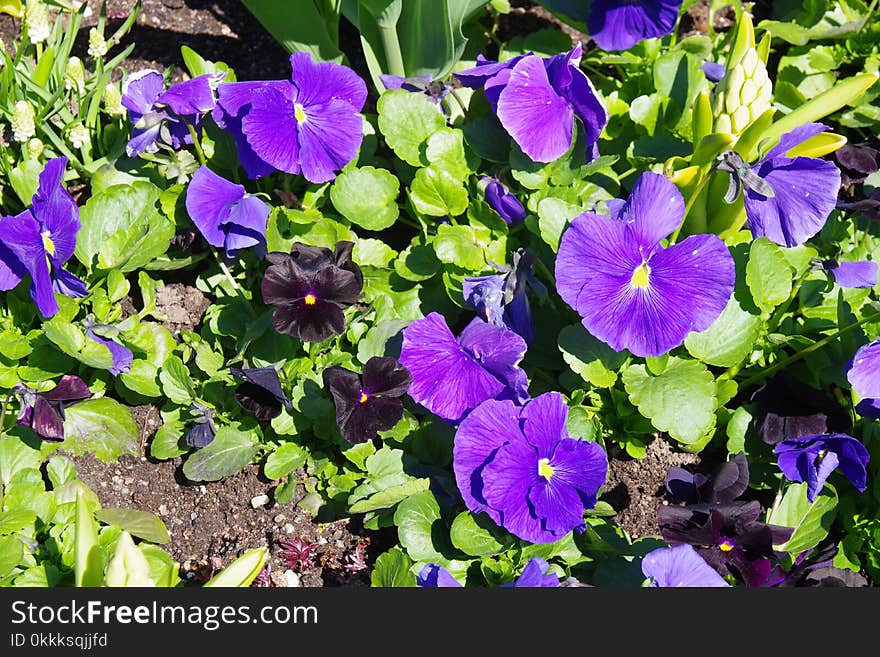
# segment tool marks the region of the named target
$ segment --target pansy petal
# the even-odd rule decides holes
[[[847,372],[847,378],[849,382],[860,397],[871,399],[880,399],[880,338],[871,343],[860,348],[852,360]]]
[[[277,305],[272,318],[273,327],[279,332],[293,336],[305,342],[320,342],[332,335],[341,335],[345,330],[345,317],[342,309],[338,304],[318,299],[314,304],[306,304],[303,299],[300,299]]]
[[[86,383],[79,377],[75,375],[64,375],[52,390],[39,394],[45,399],[49,401],[69,401],[85,399],[91,395],[90,391]]]
[[[477,66],[459,71],[454,73],[454,75],[464,87],[478,89],[483,87],[487,81],[496,76],[503,71],[508,71],[514,67],[525,55],[519,55],[509,60],[499,62],[485,59],[482,55],[477,55]]]
[[[505,326],[504,317],[504,290],[506,275],[502,274],[465,278],[462,285],[462,291],[465,301],[474,308],[479,316],[487,322],[500,327]]]
[[[554,573],[547,574],[549,569],[549,563],[541,557],[532,557],[527,564],[518,578],[512,584],[513,587],[555,587],[559,586],[559,577]]]
[[[860,491],[866,490],[867,484],[867,477],[866,466],[870,459],[870,454],[863,444],[855,438],[844,434],[827,435],[824,442],[827,448],[837,454],[839,461],[839,469],[847,477],[854,487]]]
[[[214,93],[212,89],[212,82],[217,76],[213,74],[204,74],[191,79],[174,84],[157,98],[156,103],[167,106],[176,114],[180,116],[199,115],[212,110],[215,105]]]
[[[98,343],[108,348],[111,354],[112,360],[112,365],[108,370],[111,374],[116,375],[129,372],[133,361],[133,352],[125,346],[120,344],[114,340],[105,338],[97,334],[89,328],[86,332],[89,338]]]
[[[253,91],[251,98],[251,108],[242,119],[242,130],[254,152],[264,161],[277,169],[293,174],[300,173],[298,136],[299,130],[292,98],[274,87],[264,87]]]
[[[549,481],[539,476],[529,488],[527,496],[531,509],[540,521],[541,528],[557,537],[562,536],[583,524],[583,506],[576,489],[555,480],[555,476]],[[488,467],[486,477],[491,476]],[[533,467],[536,467],[533,460]]]
[[[475,317],[471,322],[460,334],[457,341],[481,366],[509,388],[509,393],[516,402],[523,403],[529,399],[528,386],[528,377],[519,365],[528,348],[523,338],[511,330],[495,326]]]
[[[629,0],[622,2],[615,0],[593,0],[589,12],[587,23],[589,33],[593,40],[605,51],[627,50],[643,39],[663,36],[672,32],[678,19],[678,10],[683,0]]]
[[[782,135],[776,145],[767,153],[763,159],[773,159],[778,157],[785,158],[789,158],[788,151],[816,135],[829,130],[828,126],[817,123],[806,123]]]
[[[51,317],[59,310],[54,294],[49,270],[49,266],[40,227],[28,210],[18,215],[4,218],[0,223],[0,239],[22,264],[31,276],[31,296],[43,317]]]
[[[67,163],[67,157],[59,157],[48,160],[39,176],[38,189],[32,200],[33,215],[42,225],[44,230],[48,230],[54,249],[53,257],[60,263],[66,262],[74,253],[77,234],[80,228],[79,210],[75,201],[63,185],[63,179]]]
[[[568,413],[568,408],[561,394],[557,392],[551,392],[539,396],[527,403],[523,408],[521,415],[522,432],[528,442],[534,447],[539,458],[550,458],[560,440],[569,438],[566,424]]]
[[[150,69],[143,69],[129,75],[122,84],[122,104],[133,113],[140,115],[149,113],[152,109],[153,105],[164,90],[164,78],[160,72]]]
[[[323,104],[310,106],[304,110],[306,118],[303,122],[298,124],[299,154],[302,173],[311,182],[320,183],[334,179],[339,171],[356,157],[363,138],[363,119],[350,103],[336,99],[332,99]]]
[[[417,584],[421,587],[448,587],[461,588],[462,584],[455,579],[447,569],[437,564],[426,564],[420,571],[417,577]]]
[[[676,230],[683,220],[685,212],[685,203],[682,195],[675,184],[661,174],[646,172],[639,177],[618,218],[629,224],[636,239],[645,254]]]
[[[869,261],[853,261],[851,262],[841,262],[830,270],[833,275],[835,280],[841,287],[852,288],[870,288],[876,286],[880,280],[880,266],[877,262]]]
[[[83,280],[69,272],[57,263],[52,261],[50,276],[53,291],[71,298],[85,298],[89,293],[87,284]]]
[[[228,219],[232,205],[245,196],[245,188],[241,185],[235,184],[218,175],[203,165],[194,172],[186,192],[185,206],[190,217],[208,243],[216,247],[223,247],[225,240],[225,233],[221,226]]]
[[[27,274],[27,270],[13,252],[8,249],[4,244],[0,243],[0,291],[7,291],[16,287],[23,277]],[[0,218],[0,224],[5,219]]]
[[[340,430],[344,438],[350,443],[359,443],[376,438],[378,432],[393,428],[403,417],[403,402],[401,398],[395,398],[370,396],[362,403],[356,403],[347,418],[339,423]]]
[[[146,129],[133,128],[131,137],[126,146],[126,154],[130,157],[134,158],[145,152],[152,153],[158,150],[156,143],[159,139],[161,127],[161,121]]]
[[[38,396],[32,413],[30,426],[38,436],[50,441],[61,441],[64,439],[63,424],[63,418],[58,410],[44,398]]]
[[[566,100],[559,95],[550,84],[543,62],[536,56],[526,56],[511,70],[510,79],[499,97],[497,115],[505,129],[517,143],[526,155],[536,162],[552,162],[566,153],[571,146],[573,133],[573,111]]]
[[[215,436],[215,432],[209,423],[196,423],[186,434],[183,441],[190,447],[201,449],[213,442]]]
[[[720,576],[691,545],[683,544],[677,546],[655,549],[644,556],[641,565],[643,574],[652,581],[651,585],[655,587],[730,587],[729,583]]]
[[[596,504],[599,489],[605,484],[608,470],[608,460],[604,449],[597,443],[580,440],[567,439],[559,442],[550,460],[554,472],[551,482],[571,487],[580,493],[580,508],[593,508]]]
[[[295,101],[306,107],[323,104],[335,99],[341,100],[350,105],[357,113],[362,109],[368,94],[366,85],[362,78],[350,68],[333,62],[315,62],[310,53],[300,51],[292,54],[290,58],[292,69],[292,80],[298,91]]]
[[[364,390],[371,395],[381,395],[387,397],[402,397],[408,390],[412,382],[412,377],[409,371],[394,358],[375,356],[369,359],[364,366],[362,376]]]

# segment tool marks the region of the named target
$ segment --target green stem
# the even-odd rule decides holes
[[[550,284],[552,289],[556,290],[556,284],[555,277],[553,274],[543,262],[540,258],[535,258],[534,263],[535,266],[538,270],[547,280]]]
[[[787,358],[782,360],[745,380],[740,385],[741,390],[753,385],[803,358],[835,341],[845,334],[868,322],[880,320],[880,313],[875,313],[870,316],[848,325],[840,329],[836,332],[809,346]]]
[[[10,392],[5,398],[2,406],[2,410],[0,410],[0,435],[4,434],[5,423],[5,419],[7,412],[9,403],[14,393]]]
[[[878,4],[878,0],[874,0],[869,7],[866,16],[862,20],[858,32],[861,33],[867,23],[871,18]]]
[[[219,253],[216,249],[212,249],[214,252],[216,260],[223,274],[234,290],[241,298],[247,302],[249,301],[244,293],[244,291],[233,277],[229,269]]]
[[[197,157],[201,165],[206,166],[207,162],[203,151],[196,131],[193,125],[188,122],[185,122],[188,130],[193,140],[193,144],[197,154]]]
[[[379,25],[379,29],[387,64],[389,68],[389,73],[396,76],[405,77],[405,71],[402,54],[396,28],[396,26],[392,25],[385,26]]]
[[[698,185],[688,199],[682,221],[670,239],[669,244],[671,245],[676,243],[680,233],[683,228],[688,216],[696,201],[701,195],[706,185],[711,178],[711,169],[706,173],[701,173],[702,177]]]

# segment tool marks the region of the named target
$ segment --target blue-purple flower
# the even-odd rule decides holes
[[[193,424],[184,437],[185,444],[196,449],[200,449],[210,444],[215,439],[216,431],[213,420],[214,414],[214,410],[199,402],[193,402],[190,406],[190,412],[193,417]]]
[[[649,579],[651,587],[730,587],[729,583],[711,566],[700,555],[693,546],[686,543],[674,546],[655,549],[644,556],[641,565],[643,574]]]
[[[502,62],[492,62],[480,56],[476,67],[455,73],[456,77],[464,86],[484,89],[487,97],[502,125],[526,155],[536,162],[551,162],[562,156],[571,148],[575,131],[575,116],[584,126],[588,160],[598,155],[597,141],[608,120],[609,116],[590,81],[580,68],[582,48],[579,44],[570,51],[546,59],[530,53]]]
[[[86,329],[86,334],[91,340],[108,348],[111,354],[112,364],[108,371],[115,376],[130,371],[133,360],[133,352],[113,338],[119,331],[114,327],[98,323],[90,316],[83,323]]]
[[[133,127],[132,135],[126,147],[128,157],[135,157],[144,152],[155,153],[161,144],[176,150],[185,144],[193,144],[190,126],[198,133],[201,128],[201,116],[215,107],[213,84],[223,76],[207,74],[175,84],[165,90],[163,74],[151,69],[145,69],[129,75],[124,82],[122,90],[122,103],[129,111],[130,120]]]
[[[549,569],[549,562],[539,557],[532,557],[524,568],[521,574],[512,582],[502,585],[501,588],[524,588],[547,587],[559,587],[559,577],[554,573],[547,574]],[[445,568],[439,564],[429,563],[422,568],[417,577],[418,586],[432,588],[462,588],[462,584]]]
[[[249,176],[254,178],[266,175],[276,169],[293,174],[301,173],[310,182],[320,183],[334,179],[337,172],[356,157],[363,138],[363,120],[360,113],[367,96],[366,85],[356,73],[347,67],[332,62],[320,63],[314,61],[308,52],[296,52],[291,56],[292,80],[226,83],[219,85],[217,108],[212,115],[219,126],[230,132],[237,144],[242,164]]]
[[[606,452],[596,443],[570,438],[566,426],[568,409],[560,393],[545,393],[519,407],[509,400],[489,400],[480,405],[463,420],[454,439],[453,464],[457,485],[467,507],[473,514],[485,512],[494,522],[523,540],[536,543],[554,542],[569,532],[584,528],[583,511],[595,507],[599,489],[605,483],[608,465]]]
[[[847,376],[849,382],[861,399],[855,410],[862,416],[874,419],[880,419],[880,338],[871,343],[860,348],[848,365]]]
[[[799,245],[818,233],[825,224],[836,204],[841,182],[840,170],[831,162],[817,158],[800,156],[790,157],[789,152],[804,141],[828,129],[822,124],[808,123],[782,135],[778,143],[760,160],[752,166],[752,171],[773,189],[773,196],[766,196],[748,186],[744,190],[744,201],[748,223],[754,238],[765,237],[782,246],[791,247]]]
[[[599,47],[607,51],[628,50],[641,40],[664,36],[672,32],[678,19],[679,8],[683,0],[594,0],[590,6],[587,22],[589,34]]]
[[[575,218],[562,237],[555,268],[557,288],[562,298],[581,315],[583,324],[589,332],[618,351],[626,349],[638,356],[659,356],[680,345],[691,331],[702,331],[708,328],[723,311],[733,291],[735,280],[735,264],[726,245],[716,235],[695,235],[664,249],[660,242],[679,226],[684,216],[684,200],[675,185],[659,174],[645,173],[639,178],[627,202],[612,204],[613,217],[585,213]]]
[[[877,262],[869,261],[846,261],[840,262],[832,260],[823,263],[824,269],[831,274],[840,286],[846,288],[871,288],[877,285],[880,280],[880,267]]]
[[[14,288],[25,274],[31,274],[30,294],[43,317],[52,317],[58,310],[55,292],[71,297],[85,297],[88,293],[86,283],[63,268],[74,252],[80,224],[77,204],[62,184],[67,158],[59,157],[48,161],[39,176],[39,187],[32,199],[32,207],[15,216],[0,218],[0,291]]]
[[[521,201],[513,194],[506,187],[499,179],[493,177],[485,176],[481,179],[481,183],[486,183],[485,192],[485,199],[488,205],[499,214],[504,221],[509,225],[515,225],[522,222],[528,214]]]
[[[789,480],[797,482],[807,482],[807,500],[813,502],[832,471],[839,469],[860,492],[866,489],[866,466],[870,458],[868,451],[860,441],[846,434],[821,434],[782,441],[775,446],[774,450],[777,456],[779,468]]]
[[[231,182],[214,173],[207,166],[201,166],[193,175],[186,193],[186,208],[191,218],[208,243],[216,247],[224,249],[227,257],[232,258],[244,249],[254,247],[257,254],[263,256],[266,246],[265,235],[270,208],[258,197],[246,194],[243,186]]]
[[[528,348],[525,341],[510,329],[498,327],[476,318],[455,338],[442,315],[432,312],[424,318],[415,321],[403,330],[403,341],[399,361],[413,375],[409,394],[418,403],[445,420],[456,423],[484,401],[491,399],[511,399],[521,404],[529,398],[527,374],[518,366]]]
[[[704,73],[706,77],[710,82],[717,83],[723,78],[727,71],[727,68],[724,64],[707,61],[699,67]]]

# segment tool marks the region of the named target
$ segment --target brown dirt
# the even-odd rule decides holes
[[[239,473],[217,482],[195,484],[187,481],[181,470],[181,459],[159,462],[127,456],[115,462],[105,463],[90,454],[78,457],[66,454],[75,464],[80,477],[98,496],[103,507],[110,508],[131,508],[155,513],[164,521],[171,536],[170,542],[162,546],[180,565],[180,574],[188,584],[202,583],[246,550],[267,545],[271,554],[269,564],[274,585],[311,587],[369,585],[369,567],[353,573],[358,553],[365,554],[370,538],[356,531],[346,519],[320,524],[294,505],[306,494],[300,485],[291,502],[284,505],[275,504],[271,496],[273,484],[261,476],[258,465],[249,466]],[[310,557],[314,565],[288,571],[281,542],[295,538],[316,545]],[[268,495],[270,502],[255,507],[251,501],[261,495]]]
[[[177,283],[167,283],[156,291],[156,313],[165,317],[162,323],[177,340],[181,330],[194,331],[201,323],[202,317],[211,304],[211,300],[195,287]]]
[[[602,499],[610,504],[618,512],[614,519],[633,539],[648,536],[659,536],[656,511],[658,505],[664,503],[665,492],[665,479],[671,466],[687,467],[692,470],[701,461],[698,455],[677,451],[668,440],[658,436],[647,447],[647,452],[645,458],[637,460],[629,458],[625,453],[610,459],[609,472]]]

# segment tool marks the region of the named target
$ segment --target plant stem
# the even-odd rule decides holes
[[[402,54],[396,28],[396,26],[392,25],[383,26],[379,24],[379,29],[386,60],[390,74],[400,77],[405,77],[405,71]]]
[[[702,177],[698,185],[688,199],[682,221],[670,239],[669,244],[672,245],[676,242],[691,210],[696,201],[700,196],[709,180],[711,179],[711,168],[710,171],[702,174]]]
[[[216,249],[211,249],[214,250],[215,258],[223,274],[234,290],[242,299],[249,302],[243,290],[232,275],[226,264],[219,253]]]
[[[193,140],[193,144],[196,151],[197,157],[201,165],[206,166],[207,162],[196,131],[193,125],[188,122],[185,122],[188,130]]]
[[[14,393],[9,392],[4,400],[2,407],[2,410],[0,410],[0,433],[5,439],[5,434],[4,430],[5,426],[5,419],[7,412],[9,403]]]

